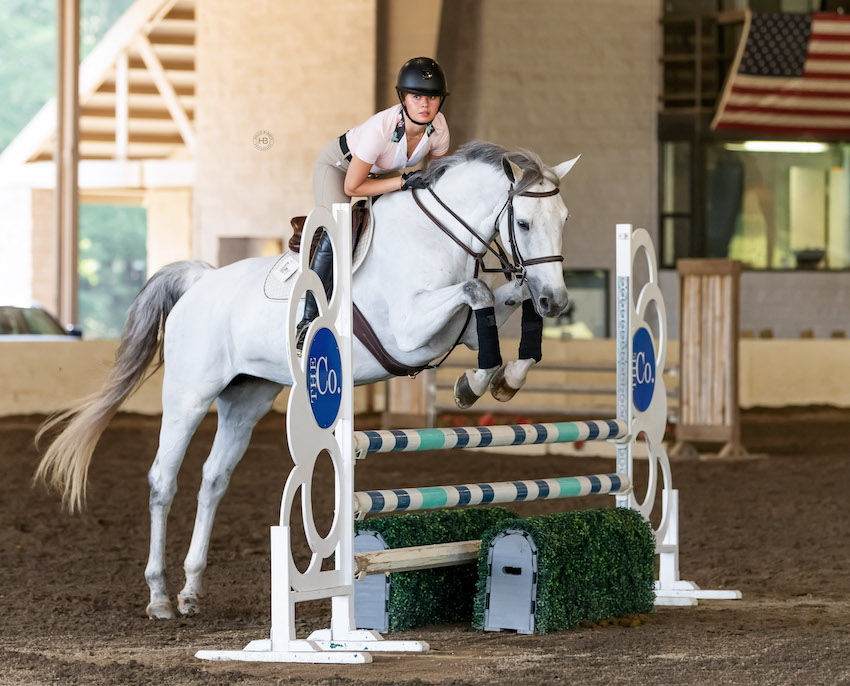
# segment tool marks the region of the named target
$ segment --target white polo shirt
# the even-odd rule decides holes
[[[402,105],[398,104],[374,115],[361,125],[352,128],[346,134],[346,140],[350,151],[360,159],[372,165],[371,172],[377,174],[399,170],[415,165],[429,153],[438,157],[448,153],[450,139],[446,119],[442,113],[438,113],[432,123],[428,125],[425,133],[410,158],[407,157],[407,140],[404,129],[404,120],[402,114]]]

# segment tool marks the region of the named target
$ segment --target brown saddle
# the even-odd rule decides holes
[[[365,201],[361,200],[356,203],[352,208],[352,250],[356,247],[359,240],[368,225],[370,212]],[[293,234],[288,243],[289,250],[297,253],[300,252],[302,232],[306,221],[306,216],[296,216],[291,219],[291,225],[293,230]],[[318,232],[314,235],[311,247],[311,258],[315,250],[321,234]]]

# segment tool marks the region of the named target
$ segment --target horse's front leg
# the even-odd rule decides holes
[[[486,390],[492,376],[502,365],[498,336],[498,320],[496,315],[494,294],[481,279],[472,279],[457,285],[430,291],[422,291],[414,295],[408,312],[399,316],[394,328],[396,340],[401,349],[410,351],[428,345],[445,327],[447,321],[465,305],[470,307],[473,311],[478,352],[478,368],[460,377],[455,385],[455,402],[462,409],[470,407]]]
[[[489,376],[490,391],[494,398],[502,402],[510,400],[526,382],[528,372],[542,357],[542,317],[536,312],[527,283],[520,285],[517,280],[512,280],[494,291],[497,326],[501,327],[520,305],[522,306],[521,339],[518,354],[518,359],[509,361]],[[471,332],[467,332],[464,342],[470,346],[469,336]],[[468,370],[467,376],[475,376],[475,370]]]
[[[460,408],[464,409],[469,407],[490,388],[492,393],[494,379],[503,377],[506,369],[511,370],[511,378],[518,378],[517,372],[524,368],[523,379],[534,360],[525,367],[525,361],[512,361],[494,368],[482,366],[480,348],[483,340],[486,344],[488,334],[485,330],[483,338],[480,327],[470,327],[465,331],[462,342],[472,349],[479,349],[479,369],[467,369],[455,382],[455,401]],[[514,312],[520,304],[526,301],[530,295],[527,285],[520,285],[517,280],[511,280],[493,291],[495,324],[496,330],[501,327]]]
[[[490,383],[490,390],[493,397],[502,402],[506,402],[511,399],[526,382],[528,372],[534,365],[542,359],[542,333],[543,323],[542,318],[535,310],[531,299],[524,299],[522,303],[522,320],[521,337],[517,360],[510,361],[501,367],[493,376]]]

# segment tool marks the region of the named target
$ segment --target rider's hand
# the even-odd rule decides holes
[[[403,182],[400,188],[400,190],[404,191],[412,189],[426,189],[428,185],[418,169],[416,170],[402,175]]]

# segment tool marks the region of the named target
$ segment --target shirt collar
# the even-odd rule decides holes
[[[395,143],[399,142],[405,133],[405,123],[402,108],[399,112],[399,114],[396,127],[393,133],[392,140]],[[426,125],[425,133],[427,138],[432,134],[435,129],[432,121]]]

